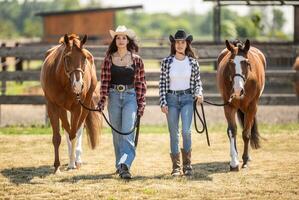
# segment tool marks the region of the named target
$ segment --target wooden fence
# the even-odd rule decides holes
[[[291,65],[293,64],[299,48],[295,45],[291,43],[275,44],[266,44],[257,44],[255,45],[263,51],[267,59],[268,67],[269,70],[266,73],[266,84],[264,92],[260,101],[260,104],[265,105],[298,105],[298,98],[296,97],[293,84],[294,84],[295,80],[299,80],[299,73],[291,70]],[[46,51],[52,46],[49,45],[29,45],[25,46],[0,48],[0,57],[16,57],[27,60],[42,60]],[[210,63],[215,61],[218,55],[224,47],[224,44],[205,43],[194,45],[200,58],[199,63]],[[221,102],[222,101],[216,87],[216,77],[215,72],[202,72],[201,76],[203,83],[205,98],[210,101],[217,102]],[[5,95],[5,87],[2,94],[0,97],[0,104],[44,104],[45,102],[43,96],[39,96],[33,95],[29,96],[23,95]],[[4,71],[0,73],[0,79],[3,85],[8,81],[39,81],[39,71],[26,71],[10,72]],[[149,92],[147,96],[147,105],[158,105],[158,87],[159,71],[146,73],[146,77],[148,84]],[[169,47],[142,47],[140,53],[143,59],[157,60],[157,61],[169,54]],[[89,46],[87,47],[95,57],[98,66],[103,58],[107,48],[107,46]],[[285,69],[283,70],[276,70],[278,69]]]
[[[264,92],[260,101],[260,105],[298,105],[298,100],[295,94],[293,85],[296,79],[299,79],[299,72],[291,71],[266,71],[266,83],[265,87]],[[201,72],[201,78],[203,83],[205,100],[206,99],[213,102],[220,102],[222,101],[216,87],[216,76],[215,72]],[[0,104],[45,104],[44,97],[39,95],[0,95]],[[39,81],[39,71],[24,71],[22,72],[0,72],[0,79],[2,82],[11,81]],[[158,97],[158,86],[159,72],[150,72],[146,73],[146,77],[148,84],[148,89],[149,93],[147,96],[147,105],[158,105],[159,100]]]

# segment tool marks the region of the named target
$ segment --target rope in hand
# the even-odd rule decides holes
[[[110,128],[116,132],[121,135],[129,135],[134,132],[136,128],[138,129],[139,131],[139,127],[137,128],[137,124],[139,126],[140,124],[140,117],[141,116],[137,115],[136,120],[135,120],[133,129],[128,132],[122,132],[113,127],[113,126],[109,121],[107,117],[105,115],[100,109],[90,108],[83,104],[83,102],[81,100],[79,95],[77,95],[77,99],[81,106],[87,110],[92,111],[97,111],[101,113],[104,118],[106,122],[110,127]],[[136,144],[135,144],[136,146],[138,145]]]

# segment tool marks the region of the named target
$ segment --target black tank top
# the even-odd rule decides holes
[[[111,84],[115,84],[118,85],[120,84],[125,85],[132,85],[134,82],[134,65],[126,66],[118,66],[114,64],[112,64],[111,69]]]

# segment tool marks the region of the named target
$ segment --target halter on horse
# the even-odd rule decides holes
[[[228,102],[230,98],[232,102],[224,106],[224,112],[228,125],[227,132],[230,142],[230,152],[231,158],[230,167],[231,171],[235,171],[239,170],[239,165],[238,154],[236,146],[236,139],[237,127],[235,119],[236,112],[243,127],[242,135],[244,143],[244,149],[242,157],[243,161],[243,168],[247,167],[249,156],[248,148],[250,143],[252,148],[256,149],[260,147],[256,116],[258,100],[263,91],[265,82],[265,73],[266,61],[264,55],[257,48],[251,47],[248,39],[244,44],[238,41],[233,44],[226,41],[226,49],[223,50],[218,57],[217,82],[218,87],[224,101],[224,102]]]
[[[87,131],[92,148],[95,148],[97,144],[97,139],[101,129],[101,119],[97,113],[90,112],[82,108],[78,103],[75,95],[79,95],[84,104],[90,106],[95,106],[97,101],[92,98],[97,85],[96,71],[92,54],[83,47],[87,39],[86,35],[81,41],[77,35],[71,34],[73,35],[66,35],[60,40],[60,44],[47,51],[45,60],[42,67],[40,79],[47,103],[46,105],[53,132],[53,141],[55,153],[55,163],[54,161],[55,172],[59,171],[60,162],[59,159],[59,146],[61,142],[59,119],[62,123],[62,126],[69,138],[69,151],[70,161],[68,167],[71,169],[76,168],[75,147],[77,138],[76,133],[85,120]],[[67,111],[71,112],[71,119],[69,124],[67,116]]]

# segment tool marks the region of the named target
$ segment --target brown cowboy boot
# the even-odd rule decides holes
[[[193,172],[192,173],[191,158],[191,149],[189,152],[185,152],[185,150],[183,149],[181,149],[182,154],[183,166],[183,171],[184,175],[189,176],[191,176]]]
[[[170,154],[170,155],[172,162],[172,170],[171,175],[174,176],[180,176],[181,174],[180,159],[180,153],[176,154]]]

